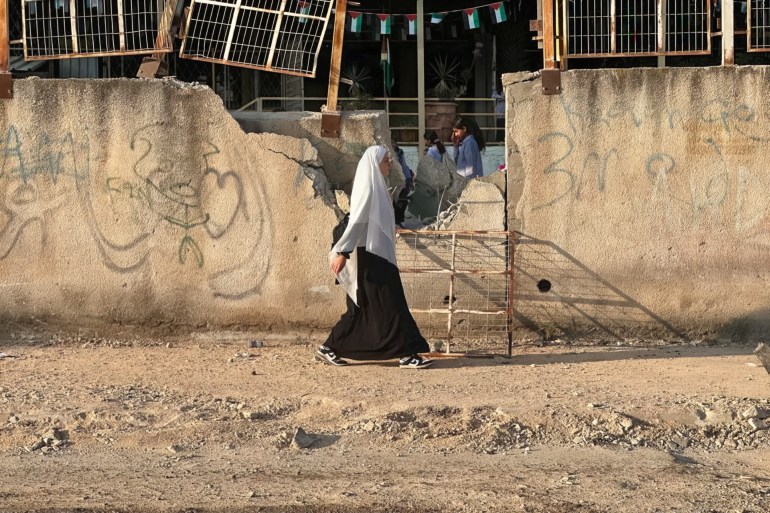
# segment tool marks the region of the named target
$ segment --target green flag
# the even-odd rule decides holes
[[[389,37],[384,36],[382,40],[381,59],[381,66],[383,71],[385,90],[385,96],[390,97],[392,88],[394,81],[393,75],[389,42]]]

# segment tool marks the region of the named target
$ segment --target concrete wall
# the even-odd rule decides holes
[[[175,322],[189,324],[330,325],[343,309],[343,293],[334,287],[326,256],[336,215],[325,192],[324,168],[340,175],[339,167],[352,165],[368,145],[388,138],[378,115],[348,116],[343,121],[343,138],[321,147],[321,154],[305,139],[285,135],[245,133],[210,89],[168,81],[112,80],[26,80],[15,81],[13,99],[0,102],[3,156],[0,180],[0,314],[4,320],[38,318],[65,321]],[[309,137],[320,132],[320,116],[306,115],[300,122]]]
[[[562,95],[544,96],[537,75],[506,75],[509,222],[520,233],[516,256],[516,298],[517,324],[550,336],[590,336],[611,341],[619,337],[656,336],[668,339],[685,336],[730,339],[752,339],[770,335],[770,267],[767,253],[770,248],[770,167],[770,96],[766,93],[770,72],[765,66],[690,69],[579,70],[562,73]]]

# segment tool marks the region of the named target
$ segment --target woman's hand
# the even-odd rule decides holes
[[[331,262],[331,269],[335,275],[339,275],[339,274],[344,268],[346,264],[346,259],[344,255],[338,254]]]

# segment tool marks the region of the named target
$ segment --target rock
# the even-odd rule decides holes
[[[754,431],[762,430],[770,428],[770,423],[762,419],[756,418],[752,418],[747,421],[749,425]]]
[[[243,417],[244,418],[248,420],[254,420],[258,419],[260,413],[248,410],[241,410],[241,412],[240,412]]]
[[[14,415],[13,415],[9,417],[8,422],[14,424],[18,423],[20,420],[18,416]]]
[[[299,449],[304,449],[309,447],[316,441],[316,437],[312,436],[307,433],[300,427],[298,427],[295,432],[291,443],[292,447]]]
[[[770,347],[763,343],[759,343],[754,352],[754,353],[760,361],[760,362],[768,373],[770,374]]]
[[[263,346],[263,342],[259,340],[253,339],[254,340],[250,340],[249,343],[248,347],[251,348],[262,348]]]
[[[634,425],[634,421],[630,418],[625,416],[621,416],[619,420],[619,423],[622,428],[627,431],[631,429]]]
[[[40,440],[31,446],[30,451],[34,452],[35,451],[47,446],[44,440]]]
[[[416,171],[414,190],[410,198],[408,209],[413,216],[425,219],[429,219],[437,217],[441,211],[445,211],[451,204],[457,203],[459,197],[468,180],[456,173],[452,167],[439,162],[429,156],[422,156],[419,161]]]
[[[376,426],[374,422],[373,421],[369,421],[363,426],[363,430],[368,432],[372,432],[375,430]]]
[[[751,407],[741,412],[741,417],[745,419],[754,418],[763,419],[767,419],[770,415],[770,409],[758,407],[759,406],[751,406]]]
[[[168,446],[167,449],[168,451],[174,454],[177,454],[183,451],[183,447],[182,447],[178,445],[170,445],[172,446]]]
[[[65,441],[69,439],[69,431],[65,430],[55,429],[52,432],[52,438],[53,438],[57,441]]]

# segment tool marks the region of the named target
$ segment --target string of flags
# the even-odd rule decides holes
[[[471,30],[481,27],[479,11],[486,8],[489,12],[492,23],[497,24],[502,23],[508,20],[505,1],[500,1],[472,8],[450,11],[426,13],[430,18],[430,24],[437,25],[441,23],[450,12],[462,12],[464,28]],[[403,16],[408,35],[416,35],[417,27],[417,14],[401,14],[397,15],[365,12],[359,11],[347,11],[350,18],[350,32],[357,33],[362,31],[364,15],[373,15],[378,19],[381,35],[391,35],[392,21],[396,16]]]

